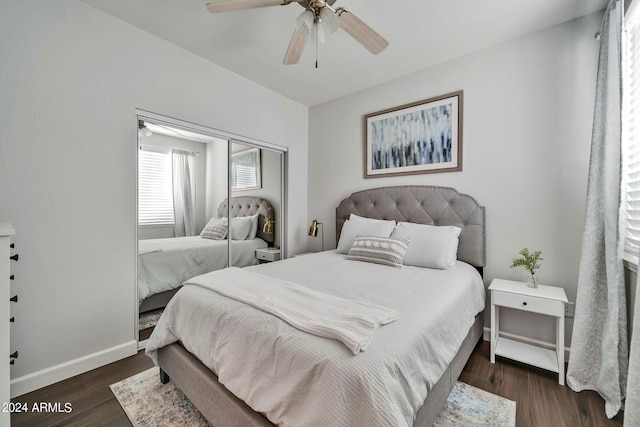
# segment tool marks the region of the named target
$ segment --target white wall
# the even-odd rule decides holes
[[[228,141],[215,141],[207,145],[207,181],[208,191],[206,195],[206,215],[207,221],[212,217],[218,217],[218,208],[221,202],[225,200],[228,196],[228,157],[229,153],[228,146]]]
[[[289,224],[289,247],[293,252],[305,250],[306,238],[308,109],[277,94],[78,1],[4,0],[0,20],[0,94],[0,218],[12,221],[17,231],[15,240],[21,261],[13,266],[16,280],[13,286],[21,301],[11,309],[17,320],[12,326],[12,349],[20,350],[20,358],[12,368],[12,395],[16,395],[135,352],[134,306],[136,203],[135,188],[136,108],[161,114],[289,148],[289,205],[297,209]]]
[[[521,280],[521,273],[510,268],[511,261],[523,247],[542,251],[544,259],[539,275],[543,284],[564,286],[571,301],[575,300],[583,223],[598,48],[594,35],[601,22],[601,14],[594,14],[357,93],[310,109],[309,154],[309,196],[308,223],[315,217],[327,224],[325,232],[326,244],[335,246],[335,206],[353,191],[382,186],[417,184],[449,186],[471,195],[487,208],[487,266],[484,273],[486,285],[495,277]],[[463,172],[370,179],[363,179],[363,115],[458,90],[464,90]],[[504,330],[548,342],[554,341],[553,323],[548,319],[511,312],[502,317]],[[319,250],[320,242],[309,240],[310,249]],[[567,321],[567,331],[571,330],[573,322]],[[489,317],[485,315],[485,326],[489,326]]]

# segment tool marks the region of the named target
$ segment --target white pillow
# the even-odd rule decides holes
[[[236,217],[231,219],[230,224],[230,233],[232,240],[246,240],[249,233],[251,229],[252,223],[251,217]]]
[[[370,219],[362,220],[346,220],[342,229],[340,238],[338,243],[337,252],[344,254],[348,253],[353,244],[356,237],[361,236],[382,237],[389,238],[395,226],[395,221],[377,220]]]
[[[386,221],[384,220],[375,219],[359,216],[355,214],[351,213],[349,219],[349,220],[360,221],[368,222],[370,223],[380,221]],[[395,221],[391,220],[387,222],[394,222],[394,226],[395,225]]]
[[[254,214],[254,215],[247,217],[251,219],[251,228],[248,235],[246,239],[255,239],[257,235],[258,227],[258,218],[259,214]]]
[[[216,226],[226,226],[227,224],[227,218],[223,217],[224,218],[220,218],[212,217],[209,221],[205,226],[200,234],[201,237],[206,238],[210,238],[210,236],[206,233],[211,230],[211,227]],[[203,235],[203,233],[208,235]]]
[[[455,265],[457,257],[458,242],[461,229],[455,226],[436,226],[419,224],[404,222],[399,222],[392,233],[390,238],[397,239],[410,238],[411,240],[403,262],[405,265],[441,269],[446,269]]]

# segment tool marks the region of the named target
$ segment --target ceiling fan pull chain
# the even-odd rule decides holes
[[[316,33],[315,42],[315,54],[316,58],[315,63],[315,67],[317,70],[318,66],[318,27],[319,23],[317,22],[314,24]]]

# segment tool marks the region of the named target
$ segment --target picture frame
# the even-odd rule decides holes
[[[462,171],[462,132],[463,90],[364,115],[364,178],[370,178],[433,173]]]
[[[254,190],[262,188],[261,175],[261,150],[257,148],[247,148],[232,153],[231,157],[231,190],[236,191]]]

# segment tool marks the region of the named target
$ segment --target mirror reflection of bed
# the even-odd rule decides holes
[[[163,309],[185,280],[201,274],[231,266],[242,267],[258,264],[256,249],[279,248],[281,229],[277,219],[281,213],[282,187],[281,161],[282,153],[258,148],[232,141],[145,120],[139,122],[138,197],[138,263],[137,286],[139,321],[138,326],[140,342],[148,339]]]
[[[229,255],[228,244],[231,243],[231,266],[244,267],[257,264],[256,250],[273,247],[275,239],[273,228],[270,233],[266,224],[274,221],[274,210],[269,202],[262,198],[247,196],[237,196],[231,198],[230,211],[231,221],[228,220],[228,204],[226,198],[220,205],[217,212],[198,235],[167,238],[147,239],[139,241],[138,282],[138,291],[140,319],[140,340],[148,338],[157,319],[172,296],[186,280],[199,275],[224,268],[229,265]]]

